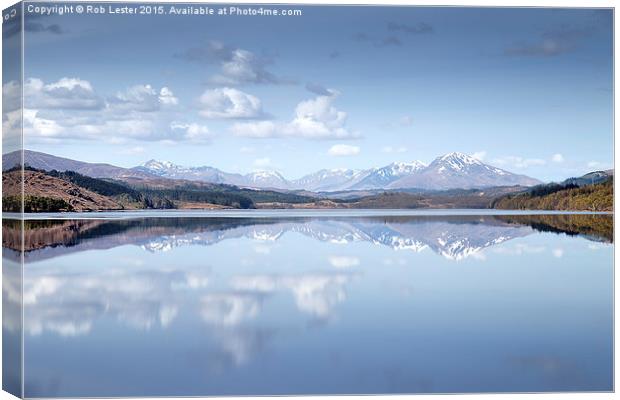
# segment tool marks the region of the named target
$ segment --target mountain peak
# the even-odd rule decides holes
[[[177,166],[175,164],[169,161],[162,161],[154,159],[151,159],[142,164],[143,167],[150,169],[158,170],[169,169]]]
[[[445,161],[457,161],[462,162],[466,164],[482,164],[481,161],[469,155],[459,152],[451,152],[437,158],[436,160]]]

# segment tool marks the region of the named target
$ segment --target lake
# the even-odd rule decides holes
[[[25,222],[24,319],[24,378],[26,397],[187,396],[232,395],[613,391],[613,215],[505,213],[373,213],[363,214],[264,212],[251,214],[140,214],[64,216],[51,220],[32,219]],[[13,313],[20,275],[13,273],[19,256],[19,230],[5,220],[3,257],[5,262],[3,300],[9,311],[3,320],[3,333],[9,340],[19,334],[19,312]]]

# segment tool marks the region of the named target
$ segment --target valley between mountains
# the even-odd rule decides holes
[[[23,172],[21,168],[21,151],[3,155],[3,211],[19,211],[21,207],[20,187],[24,182],[24,212],[124,210],[141,209],[302,208],[381,208],[400,209],[423,208],[486,208],[613,211],[613,171],[595,171],[581,177],[572,177],[558,183],[544,183],[532,177],[513,173],[487,164],[471,156],[456,152],[439,156],[428,164],[419,161],[395,163],[363,170],[343,169],[324,169],[296,179],[285,177],[277,171],[256,171],[245,175],[223,171],[211,166],[186,167],[163,161],[151,160],[132,168],[125,168],[103,163],[89,163],[27,150],[23,153]]]

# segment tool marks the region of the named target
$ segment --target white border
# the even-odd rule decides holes
[[[472,1],[462,0],[426,0],[422,2],[414,0],[393,0],[372,2],[367,0],[340,0],[336,1],[324,0],[303,1],[295,0],[271,0],[265,1],[253,0],[243,1],[204,1],[205,4],[262,4],[337,5],[377,5],[384,6],[388,5],[411,6],[455,6],[478,7],[552,7],[575,8],[615,8],[615,1],[607,0],[586,1],[572,0],[505,0],[500,3],[496,0],[476,0]],[[442,400],[453,399],[473,400],[481,397],[502,400],[533,399],[539,397],[550,400],[599,399],[615,398],[615,393],[563,393],[541,394],[475,394],[441,395],[381,395],[372,397],[378,400]],[[302,396],[306,399],[355,400],[367,399],[368,396]],[[289,399],[295,396],[283,396],[279,397],[226,397],[222,399],[233,400]],[[615,131],[615,115],[618,110],[617,92],[615,81],[618,69],[614,56],[614,133]],[[164,0],[134,0],[130,1],[120,0],[111,0],[108,2],[161,3],[171,3]],[[614,233],[614,265],[620,254],[620,249],[616,245],[616,237]],[[17,2],[8,0],[0,0],[0,9],[4,9]],[[614,384],[618,383],[618,370],[615,366],[615,345],[614,347]],[[16,398],[5,392],[0,391],[0,400]],[[614,55],[616,54],[618,39],[618,33],[614,28]],[[618,334],[614,317],[614,344],[618,340]],[[614,140],[614,155],[618,151],[620,144]],[[618,204],[618,190],[614,194],[614,204]],[[614,273],[614,288],[617,287],[618,277]],[[167,399],[187,399],[187,397],[167,397]],[[614,296],[614,310],[617,309],[617,297]],[[614,229],[617,225],[617,220],[614,215]],[[0,51],[0,64],[3,57]],[[614,156],[614,169],[617,165]],[[145,397],[144,399],[162,399]],[[87,1],[82,1],[78,3],[87,3]],[[2,103],[0,98],[0,109]]]

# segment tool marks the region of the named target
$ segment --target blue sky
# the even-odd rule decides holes
[[[613,165],[612,56],[612,15],[610,10],[377,7],[296,6],[304,15],[287,17],[70,15],[43,17],[26,14],[25,55],[26,148],[87,161],[133,166],[152,158],[167,160],[183,165],[209,165],[231,172],[249,172],[256,169],[275,169],[292,179],[322,168],[366,168],[396,161],[429,161],[452,150],[474,155],[493,165],[544,180],[557,180]]]

